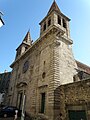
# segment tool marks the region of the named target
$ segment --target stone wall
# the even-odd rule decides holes
[[[4,72],[6,73],[1,73],[0,76],[0,95],[2,96],[0,100],[0,105],[1,103],[5,105],[7,103],[7,99],[9,86],[11,74],[11,72]],[[2,102],[2,100],[3,100],[3,101]]]
[[[80,81],[79,82],[75,82],[70,84],[64,85],[61,86],[56,89],[55,93],[57,93],[58,90],[60,93],[58,97],[56,95],[55,100],[56,98],[55,103],[56,103],[55,106],[56,106],[60,109],[58,113],[57,112],[55,113],[57,117],[61,112],[63,116],[63,120],[69,120],[68,115],[68,110],[84,110],[86,111],[87,119],[88,120],[90,120],[90,79],[86,80]],[[60,106],[57,105],[60,104]]]

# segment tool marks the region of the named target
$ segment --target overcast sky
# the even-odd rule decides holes
[[[28,30],[30,29],[31,37],[34,41],[39,37],[40,32],[40,28],[39,23],[46,15],[53,1],[54,0],[0,0],[0,11],[2,11],[4,15],[2,17],[5,23],[5,25],[4,26],[0,28],[0,73],[4,72],[6,70],[11,71],[10,67],[9,67],[12,62],[14,61],[16,52],[16,48],[20,45]],[[74,43],[73,46],[73,51],[75,59],[76,59],[90,66],[90,0],[56,0],[57,3],[59,7],[62,12],[63,13],[71,19],[70,23],[71,37]]]

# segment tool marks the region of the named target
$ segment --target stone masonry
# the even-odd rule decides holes
[[[67,101],[68,105],[70,101],[68,101],[70,99],[66,99],[65,97],[66,93],[68,98],[70,92],[66,92],[64,88],[64,85],[69,84],[74,82],[73,80],[74,76],[76,76],[78,72],[77,71],[78,67],[73,55],[72,48],[73,41],[71,40],[70,35],[69,23],[70,19],[63,14],[60,10],[55,1],[54,1],[48,13],[44,19],[40,22],[40,36],[33,44],[30,36],[30,32],[28,31],[20,46],[16,49],[16,56],[15,61],[11,64],[12,72],[9,89],[8,99],[10,104],[16,106],[21,109],[22,106],[23,96],[25,96],[25,111],[29,113],[36,114],[40,113],[45,115],[48,116],[49,120],[55,120],[59,114],[61,109],[63,113],[65,113],[63,117],[66,118],[65,104],[65,100],[68,100]],[[62,89],[62,94],[60,89],[57,89],[60,87],[58,86],[62,86],[59,88]],[[77,82],[81,79],[76,79]]]
[[[71,110],[75,110],[73,111],[78,110],[78,111],[80,110],[84,110],[86,111],[87,119],[88,120],[90,120],[90,93],[89,95],[90,87],[90,79],[86,79],[88,80],[79,81],[74,83],[71,83],[66,85],[62,85],[55,90],[55,93],[59,93],[59,94],[58,98],[57,97],[56,95],[55,98],[57,98],[58,100],[58,103],[56,103],[55,107],[56,106],[57,107],[59,106],[59,111],[60,109],[59,113],[55,113],[57,114],[57,116],[61,113],[62,113],[63,119],[64,120],[69,120],[69,115],[68,111]],[[56,104],[60,104],[58,105]]]

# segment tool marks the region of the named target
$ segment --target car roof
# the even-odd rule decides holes
[[[3,109],[10,108],[19,109],[17,107],[13,106],[4,106]]]

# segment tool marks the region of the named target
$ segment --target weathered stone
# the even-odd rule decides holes
[[[60,12],[55,9],[51,10],[50,10],[49,14],[41,21],[40,26],[41,27],[40,32],[40,36],[32,45],[30,40],[30,43],[27,50],[23,47],[27,47],[27,39],[31,38],[25,37],[25,43],[22,43],[17,50],[18,58],[16,54],[16,58],[15,60],[12,64],[11,66],[13,70],[12,71],[12,77],[10,82],[9,93],[9,97],[10,105],[14,105],[20,108],[21,108],[24,94],[26,96],[25,107],[26,112],[35,114],[40,113],[44,114],[49,117],[49,120],[55,120],[61,113],[62,115],[62,119],[64,120],[67,118],[66,105],[75,103],[82,104],[79,102],[83,102],[84,101],[79,101],[80,99],[83,100],[83,98],[87,101],[89,101],[90,97],[89,95],[86,95],[88,91],[81,83],[77,85],[77,83],[74,85],[69,83],[73,83],[73,78],[77,75],[78,71],[78,67],[73,55],[72,48],[73,41],[70,38],[70,34],[69,23],[70,19]],[[53,7],[55,7],[56,6],[56,2],[54,0]],[[61,17],[61,22],[60,24],[58,20],[58,16],[60,19]],[[79,76],[77,81],[81,80],[79,78]],[[83,95],[79,95],[82,93],[83,91]],[[78,90],[78,86],[79,88],[79,93]],[[66,84],[71,84],[69,85]],[[11,90],[12,87],[12,92]]]

